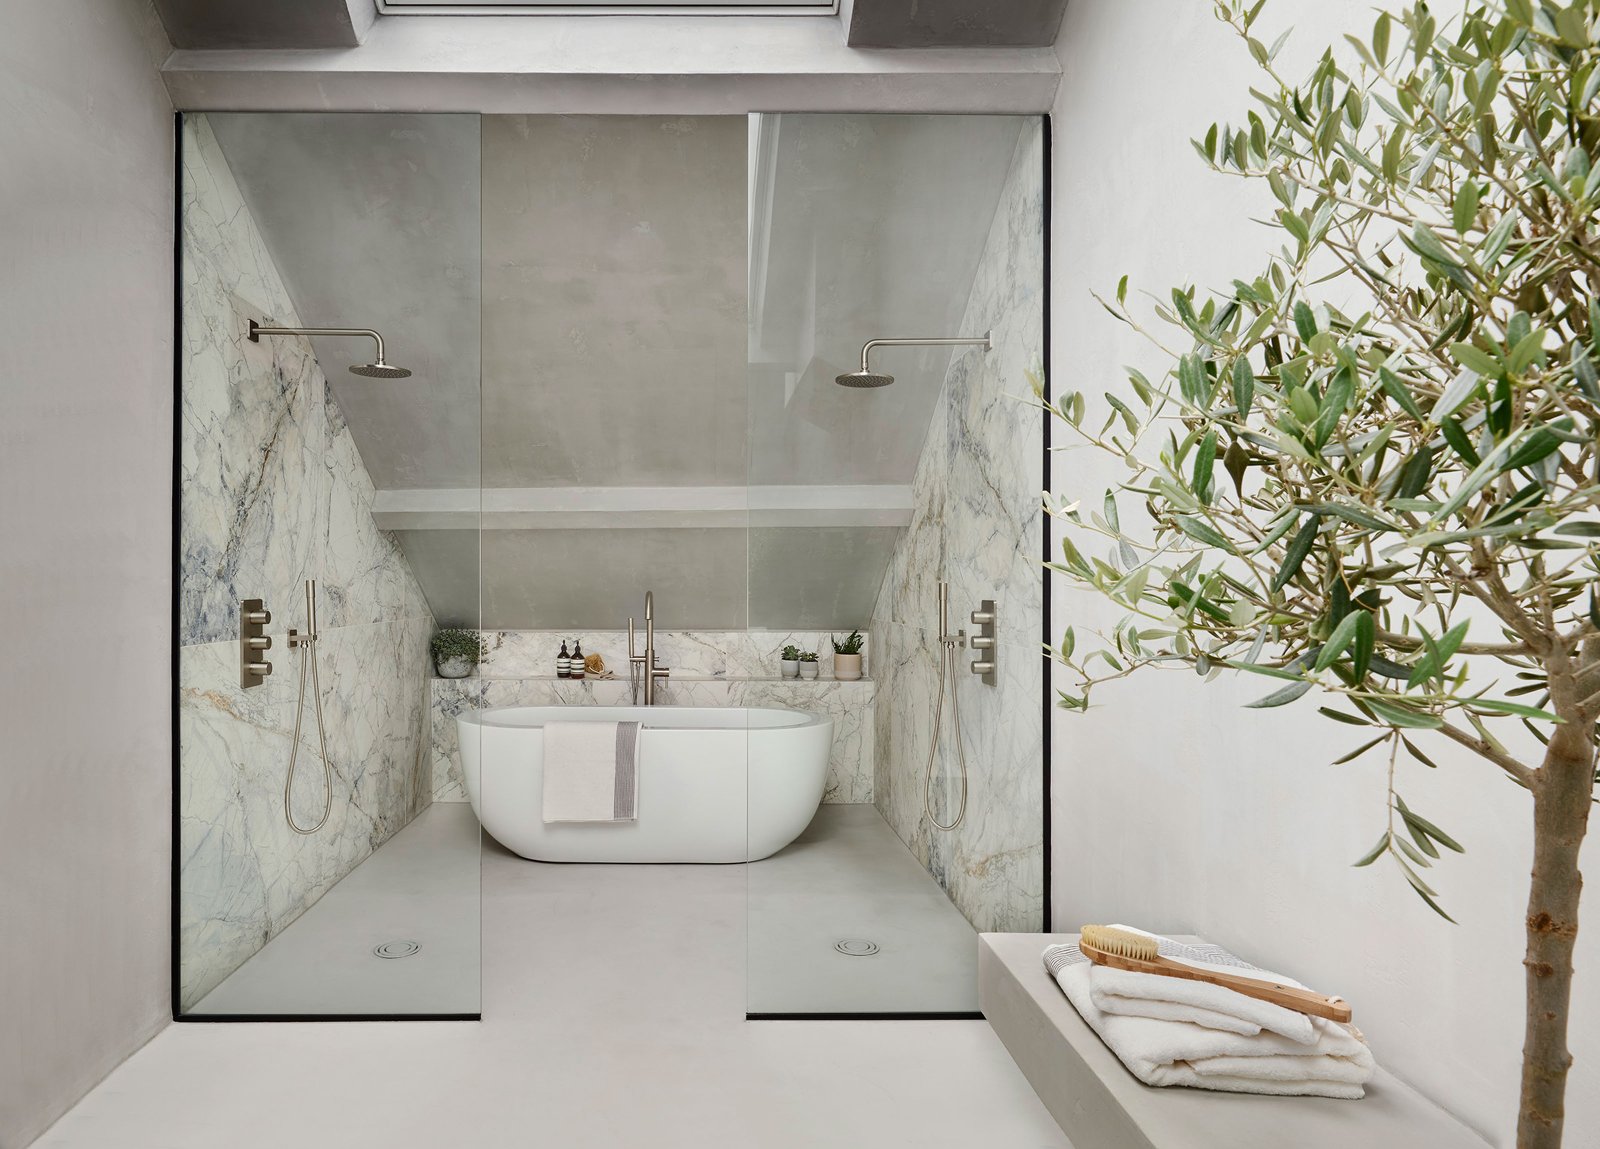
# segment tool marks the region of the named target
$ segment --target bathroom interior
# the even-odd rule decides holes
[[[1350,727],[1345,654],[1287,684],[1217,667],[1204,643],[1159,675],[1098,662],[1092,706],[1058,706],[1127,611],[1122,577],[1090,591],[1062,543],[1074,538],[1096,574],[1125,569],[1155,510],[1130,488],[1172,443],[1163,430],[1120,458],[1083,445],[1072,415],[1116,443],[1146,389],[1184,384],[1185,348],[1217,368],[1242,361],[1184,322],[1276,262],[1316,220],[1314,179],[1272,187],[1247,130],[1206,156],[1208,127],[1282,123],[1251,92],[1332,64],[1381,88],[1360,50],[1443,77],[1435,98],[1460,106],[1477,52],[1516,56],[1504,35],[1458,39],[1462,19],[1484,5],[1573,76],[1583,131],[1536,171],[1500,119],[1503,164],[1600,205],[1600,8],[1585,0],[1394,0],[1288,0],[1134,4],[1093,0],[0,0],[0,628],[11,656],[0,660],[0,1149],[508,1146],[991,1146],[1003,1149],[1556,1148],[1521,1136],[1528,937],[1533,803],[1474,747],[1395,725],[1387,756]],[[1202,964],[1220,948],[1346,1000],[1365,1046],[1288,1096],[1262,1096],[1298,1050],[1275,1048],[1234,1093],[1147,1081],[1072,993],[1118,972],[1079,961],[1090,922],[1157,931]],[[1598,929],[1573,941],[1564,1146],[1600,1144]],[[1173,482],[1227,511],[1266,470],[1225,430],[1203,498],[1204,435],[1178,432]],[[1406,573],[1363,571],[1394,591],[1387,681],[1414,703],[1445,684],[1389,675],[1451,596],[1404,619]],[[1508,198],[1487,181],[1419,218],[1472,248]],[[1339,283],[1319,280],[1271,336],[1328,356]],[[1573,390],[1596,319],[1586,304],[1545,325],[1562,354],[1522,365]],[[1455,716],[1530,743],[1537,691]],[[1587,498],[1555,553],[1600,562],[1600,485]],[[1329,104],[1346,143],[1395,119],[1378,101]],[[1460,171],[1419,125],[1398,146],[1403,163]],[[1260,355],[1246,407],[1269,441],[1271,360]],[[1305,573],[1363,528],[1323,517]],[[1592,461],[1596,443],[1554,421],[1562,457]],[[1457,658],[1502,645],[1480,611]],[[1461,422],[1482,464],[1490,399]],[[1397,465],[1398,441],[1379,430],[1362,456]],[[1399,794],[1462,853],[1400,813]],[[1387,820],[1389,855],[1357,864]],[[1593,211],[1571,230],[1595,253]]]
[[[975,932],[1045,928],[1043,571],[1044,139],[1041,116],[769,113],[715,116],[213,112],[180,117],[181,495],[175,552],[180,606],[176,979],[183,1018],[478,1017],[495,1008],[480,987],[480,856],[518,857],[536,884],[603,895],[658,866],[683,867],[685,889],[736,889],[746,904],[746,1017],[977,1017]],[[639,723],[630,807],[613,822],[555,808],[558,730],[615,738],[615,722]],[[437,632],[471,631],[458,666],[429,649]]]

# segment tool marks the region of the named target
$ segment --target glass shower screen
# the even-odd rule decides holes
[[[1042,361],[1044,319],[1043,124],[1039,117],[785,114],[755,116],[750,123],[749,336],[750,629],[772,658],[771,707],[829,730],[823,761],[791,733],[751,729],[750,828],[777,817],[784,802],[811,803],[812,817],[795,842],[748,865],[748,1015],[757,1018],[824,1016],[976,1016],[976,931],[1039,931],[1043,921],[1042,445],[1044,413],[1030,401]],[[783,647],[808,655],[791,678]]]
[[[472,1017],[479,1013],[479,832],[460,790],[453,712],[464,704],[430,648],[441,628],[477,628],[480,489],[479,120],[471,115],[187,114],[181,123],[181,407],[176,802],[175,1009],[187,1018]]]

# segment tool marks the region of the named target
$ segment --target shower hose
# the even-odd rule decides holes
[[[941,649],[939,682],[930,748],[925,775],[924,800],[925,813],[930,823],[939,830],[948,832],[958,827],[963,821],[967,805],[968,779],[957,694],[958,658],[956,640],[940,636]],[[960,767],[959,803],[954,820],[947,824],[941,823],[933,812],[931,796],[934,768],[939,742],[947,677],[949,686],[953,724],[953,731]]]
[[[331,812],[332,788],[332,771],[325,740],[325,730],[320,698],[314,614],[314,584],[308,584],[308,633],[299,639],[300,658],[299,690],[290,758],[286,774],[283,801],[286,820],[293,831],[301,835],[311,835],[323,827]],[[310,673],[321,757],[324,771],[324,808],[318,821],[308,828],[296,824],[291,805],[291,794],[299,748],[306,692],[308,667]]]

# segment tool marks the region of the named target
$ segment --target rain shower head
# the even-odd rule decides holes
[[[412,373],[409,369],[384,363],[380,357],[377,362],[350,366],[349,371],[353,374],[364,377],[386,379],[396,379],[409,377]]]
[[[366,329],[266,327],[250,320],[248,337],[253,342],[258,342],[260,336],[291,335],[350,337],[367,337],[373,339],[376,345],[374,362],[349,366],[351,374],[370,378],[397,379],[409,377],[412,373],[409,369],[385,363],[383,340],[377,331]]]
[[[869,364],[869,354],[874,347],[887,346],[981,346],[985,351],[992,350],[992,332],[986,332],[984,336],[977,338],[911,338],[875,339],[863,344],[860,370],[836,376],[835,383],[848,388],[866,389],[886,387],[894,382],[894,375],[871,371]]]
[[[892,384],[895,380],[892,375],[861,370],[836,376],[835,382],[840,386],[855,388],[875,388],[884,387]]]

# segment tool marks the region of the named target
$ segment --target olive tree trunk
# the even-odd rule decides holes
[[[1595,759],[1590,727],[1575,707],[1562,716],[1567,720],[1556,729],[1532,788],[1534,803],[1534,854],[1526,921],[1526,1023],[1517,1142],[1518,1149],[1558,1149],[1562,1141],[1565,1089],[1572,1058],[1567,1046],[1568,1015],[1582,881],[1578,858],[1586,830],[1594,781]]]

